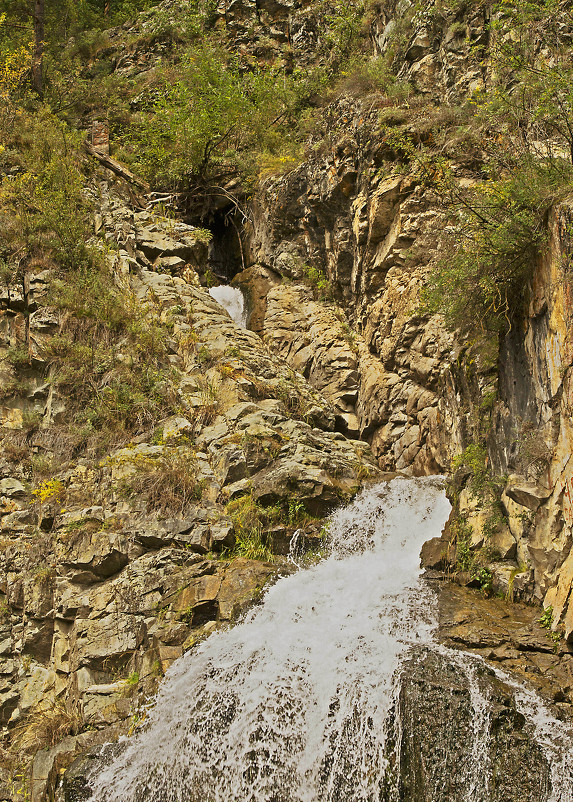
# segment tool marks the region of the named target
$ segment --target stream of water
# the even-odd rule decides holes
[[[381,799],[388,765],[387,721],[396,697],[397,669],[413,645],[433,644],[435,600],[433,592],[420,579],[419,552],[424,540],[439,535],[450,509],[438,478],[418,480],[401,479],[366,489],[350,506],[335,513],[330,524],[332,555],[315,566],[279,580],[241,624],[215,635],[176,662],[168,672],[144,730],[128,740],[120,754],[92,780],[92,802],[362,802]],[[487,784],[488,701],[475,681],[470,683],[474,720],[474,745],[468,759],[468,800],[473,800],[472,789]],[[459,656],[460,670],[471,676],[472,666]],[[572,796],[554,794],[553,799],[565,802]]]
[[[235,323],[240,327],[245,328],[247,323],[247,314],[244,296],[240,289],[226,285],[220,285],[209,289],[209,293],[213,299],[217,301],[228,313]]]

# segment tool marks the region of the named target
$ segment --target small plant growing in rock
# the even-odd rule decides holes
[[[553,607],[549,605],[544,611],[538,620],[539,625],[543,628],[550,629],[552,625],[553,621]]]
[[[49,501],[62,501],[65,495],[65,488],[63,482],[58,479],[50,479],[40,483],[37,488],[33,490],[33,494],[41,504]]]
[[[140,679],[139,672],[133,671],[124,681],[126,685],[130,688],[134,687],[138,685]]]
[[[549,606],[544,611],[538,620],[539,625],[543,628],[547,630],[547,634],[554,644],[554,649],[556,649],[563,636],[562,632],[558,630],[552,630],[554,619],[554,614],[553,607]]]
[[[9,349],[7,355],[7,360],[13,367],[18,368],[29,366],[31,361],[31,357],[29,349],[24,345],[18,345]]]
[[[148,511],[157,510],[176,514],[180,514],[191,504],[201,499],[203,488],[203,483],[197,480],[196,466],[188,450],[177,449],[172,451],[168,451],[157,459],[148,461],[139,465],[135,474],[124,479],[121,485],[121,489],[126,496],[145,495]]]
[[[304,265],[303,268],[303,274],[306,280],[314,289],[316,293],[316,297],[320,300],[324,301],[332,299],[333,293],[331,285],[323,271],[315,267]]]
[[[472,530],[465,519],[459,517],[451,524],[451,531],[456,544],[456,568],[462,571],[466,571],[470,569],[473,563],[473,555],[471,551],[471,538]]]
[[[489,474],[488,469],[488,458],[486,449],[481,445],[473,443],[464,449],[464,451],[452,460],[451,470],[453,472],[462,467],[466,468],[470,473],[468,484],[473,496],[478,497],[482,495],[487,483]]]
[[[34,571],[33,574],[34,580],[37,584],[42,585],[47,584],[52,578],[55,574],[55,566],[50,564],[39,565]]]
[[[464,468],[469,474],[466,485],[470,492],[471,497],[479,503],[480,508],[487,512],[487,517],[482,528],[482,533],[486,539],[494,535],[507,520],[500,502],[500,498],[504,482],[504,477],[494,476],[489,466],[489,461],[486,448],[480,444],[472,443],[459,455],[452,460],[452,472]]]
[[[552,450],[542,432],[530,422],[523,424],[520,435],[518,439],[518,457],[521,471],[526,474],[531,473],[534,478],[538,478],[549,466],[552,456]]]
[[[29,715],[22,724],[22,736],[26,742],[32,741],[36,749],[54,746],[68,735],[76,735],[84,729],[86,723],[80,712],[62,701],[56,700],[49,709],[41,709]]]
[[[299,500],[291,499],[288,503],[288,520],[291,525],[297,525],[305,517],[306,513],[304,503]]]
[[[150,675],[155,678],[162,677],[164,673],[161,661],[158,659],[153,662],[150,672]]]
[[[231,554],[237,556],[265,561],[273,561],[272,550],[264,540],[264,527],[266,512],[254,499],[252,495],[247,495],[233,500],[227,504],[225,512],[234,523],[236,543]]]
[[[22,428],[28,433],[32,432],[38,429],[42,421],[42,413],[35,411],[25,411],[22,416]]]
[[[489,595],[492,591],[493,587],[493,577],[492,573],[490,569],[486,567],[482,567],[476,570],[475,577],[479,583],[481,592],[485,595]]]

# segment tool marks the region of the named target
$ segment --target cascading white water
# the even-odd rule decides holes
[[[419,584],[419,551],[424,541],[440,532],[450,510],[438,480],[399,480],[367,489],[350,506],[334,515],[331,524],[332,556],[316,566],[280,580],[266,594],[264,605],[251,613],[241,625],[208,639],[199,649],[176,662],[163,683],[147,729],[130,740],[121,755],[94,780],[92,799],[101,802],[228,802],[366,800],[375,799],[384,776],[384,723],[392,702],[393,677],[401,656],[411,645],[429,641],[434,624],[431,592]]]
[[[452,650],[440,645],[433,647],[437,652],[446,656],[449,662],[459,667],[461,674],[466,677],[469,691],[473,717],[471,730],[472,734],[471,752],[467,763],[462,769],[465,773],[465,781],[466,789],[463,802],[480,802],[489,798],[490,760],[489,756],[491,717],[490,701],[477,676],[477,661],[469,654]]]
[[[262,605],[231,630],[213,636],[173,665],[162,685],[145,729],[126,741],[120,754],[91,780],[91,802],[371,802],[381,800],[388,766],[386,741],[390,712],[396,700],[398,670],[412,646],[425,644],[434,650],[451,653],[433,641],[435,596],[420,579],[419,552],[424,541],[440,532],[450,510],[439,479],[399,480],[366,489],[350,506],[334,514],[331,524],[332,556],[313,567],[280,580],[269,590]],[[489,703],[464,655],[452,651],[452,660],[468,678],[474,713],[473,742],[466,779],[467,801],[487,800],[487,742],[489,730]],[[554,793],[551,800],[569,802],[570,796]]]
[[[247,318],[244,296],[240,289],[226,285],[220,285],[209,289],[209,293],[213,299],[217,301],[228,313],[235,323],[242,328],[246,328]]]
[[[489,666],[490,670],[504,683],[513,689],[515,706],[518,712],[524,716],[535,743],[539,746],[547,761],[550,777],[549,797],[543,802],[573,802],[573,733],[570,726],[555,718],[541,698],[532,690],[527,688],[500,668]],[[490,763],[489,757],[490,711],[489,699],[477,677],[477,666],[486,664],[481,656],[450,649],[442,645],[435,644],[431,647],[458,667],[468,681],[473,711],[473,738],[472,751],[467,768],[470,774],[466,801],[473,802],[488,798]]]

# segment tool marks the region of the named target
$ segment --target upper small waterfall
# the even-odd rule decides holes
[[[240,289],[226,285],[219,285],[209,289],[209,293],[228,313],[235,323],[245,329],[247,322],[247,314],[244,296]]]

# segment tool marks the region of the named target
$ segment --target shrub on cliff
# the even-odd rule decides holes
[[[504,0],[495,6],[491,24],[490,58],[495,70],[495,85],[486,97],[478,98],[483,116],[493,123],[501,135],[511,140],[516,150],[523,150],[539,158],[568,158],[573,164],[573,56],[569,44],[573,35],[573,11],[569,5],[552,0],[542,0],[538,2],[518,2],[514,0]]]
[[[471,96],[473,116],[463,129],[471,132],[478,149],[484,181],[464,190],[446,170],[434,184],[445,203],[449,226],[442,244],[444,253],[430,278],[425,294],[425,311],[443,313],[449,327],[467,330],[501,331],[510,327],[514,315],[526,299],[527,285],[547,236],[547,214],[553,203],[569,192],[573,183],[573,59],[567,43],[573,35],[573,12],[554,0],[519,3],[514,0],[503,0],[492,8],[490,30],[488,88]]]
[[[181,187],[193,176],[213,176],[226,168],[234,171],[257,170],[258,154],[287,154],[296,148],[297,118],[309,96],[320,88],[324,79],[319,73],[295,69],[288,77],[280,66],[252,67],[248,70],[213,39],[206,36],[186,52],[175,68],[168,66],[164,68],[159,82],[144,94],[143,108],[123,134],[121,156],[132,163],[134,169],[153,183],[169,188]]]
[[[429,278],[425,293],[425,311],[442,313],[450,327],[465,331],[476,330],[499,331],[511,326],[511,319],[526,298],[527,284],[547,235],[546,220],[549,209],[559,196],[568,189],[568,180],[573,179],[573,168],[565,163],[539,162],[534,159],[526,159],[510,173],[484,182],[470,189],[460,189],[458,183],[450,183],[445,195],[451,225],[445,232],[444,255]]]

